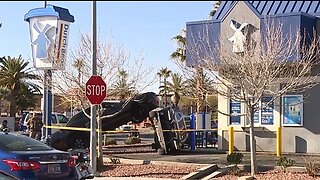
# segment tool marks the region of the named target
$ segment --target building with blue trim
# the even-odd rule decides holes
[[[193,58],[188,47],[188,42],[192,41],[192,37],[208,34],[207,40],[210,45],[218,47],[222,41],[226,46],[223,46],[235,52],[241,52],[243,47],[234,45],[234,41],[242,41],[234,37],[236,30],[242,28],[249,23],[256,29],[252,31],[251,35],[255,40],[264,36],[265,19],[271,18],[282,24],[282,31],[288,33],[297,31],[310,40],[314,39],[314,35],[319,36],[320,30],[320,1],[223,1],[214,16],[212,20],[208,20],[191,22],[187,22],[187,32],[186,36],[187,44],[187,53],[186,66],[195,66],[201,63],[201,59]],[[268,108],[256,112],[254,119],[257,151],[265,151],[276,152],[277,139],[276,139],[278,127],[282,127],[282,152],[310,153],[320,153],[320,120],[318,115],[320,104],[320,87],[316,86],[303,94],[291,94],[285,95],[268,105]],[[250,150],[248,124],[244,116],[229,116],[219,113],[218,116],[218,145],[220,150],[228,150],[228,128],[233,125],[235,132],[234,147],[239,150]],[[221,96],[218,96],[218,110],[227,114],[237,113],[242,114],[246,111],[243,104]],[[269,97],[263,97],[260,103],[262,104],[270,100]],[[292,106],[298,102],[304,102],[296,106]],[[215,58],[219,58],[218,53]],[[233,44],[229,42],[233,40]],[[307,99],[305,94],[308,94]],[[200,56],[202,52],[199,52]]]

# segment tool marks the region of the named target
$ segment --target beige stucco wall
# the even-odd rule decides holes
[[[304,120],[303,126],[295,127],[287,127],[289,126],[282,127],[282,148],[283,152],[320,153],[320,120],[319,116],[320,106],[320,86],[316,86],[316,87],[306,92],[304,97],[309,97],[304,101],[303,122]],[[234,31],[230,27],[230,21],[235,20],[240,24],[244,22],[250,23],[256,27],[260,28],[260,20],[243,1],[238,2],[233,9],[221,23],[221,32],[223,47],[227,48],[232,53],[232,43],[228,39],[233,35]],[[281,99],[279,98],[274,101],[274,125],[255,125],[256,137],[257,151],[269,151],[276,152],[276,142],[277,128],[281,126]],[[230,101],[228,98],[218,95],[218,108],[222,113],[218,114],[218,145],[220,150],[228,150],[228,140],[229,116],[222,114],[229,114],[230,110]],[[246,120],[246,117],[242,116],[240,125],[233,125],[235,133],[234,136],[234,142],[235,149],[250,151],[249,132],[248,125],[245,124]],[[241,113],[245,115],[245,107],[243,103],[241,106]],[[253,36],[258,40],[260,32],[257,31]],[[280,86],[274,87],[279,89]]]

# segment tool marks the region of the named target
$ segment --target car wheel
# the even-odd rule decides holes
[[[162,148],[161,148],[157,150],[159,155],[164,155],[165,154],[165,150]]]
[[[72,139],[71,137],[68,143],[70,147],[71,146],[70,148],[75,149],[83,149],[89,147],[89,139],[86,138],[85,135],[81,134],[74,134]]]
[[[73,148],[76,149],[84,149],[85,148],[85,144],[83,139],[81,138],[75,138],[73,142]]]

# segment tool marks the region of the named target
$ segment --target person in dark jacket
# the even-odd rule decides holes
[[[43,124],[41,120],[38,117],[36,113],[34,113],[32,118],[30,118],[27,122],[27,126],[29,130],[29,137],[39,140],[40,140],[41,136],[41,132]]]

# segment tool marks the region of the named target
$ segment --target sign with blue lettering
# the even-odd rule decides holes
[[[241,103],[237,101],[232,101],[231,99],[230,104],[230,124],[240,124],[241,122]]]
[[[261,100],[261,104],[262,108],[261,113],[261,124],[273,124],[273,119],[274,113],[273,115],[274,105],[272,99],[272,97],[262,97]]]

